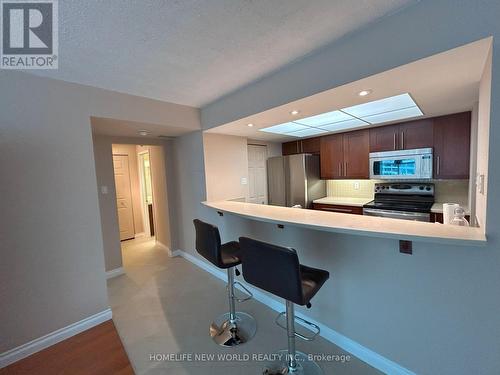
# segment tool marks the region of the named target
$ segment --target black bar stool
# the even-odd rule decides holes
[[[278,315],[276,322],[280,327],[287,330],[288,344],[288,349],[279,351],[275,361],[270,363],[264,370],[263,374],[302,374],[311,375],[324,373],[317,363],[309,360],[306,354],[295,351],[295,336],[310,342],[320,333],[319,327],[312,323],[300,318],[295,317],[294,304],[310,306],[310,301],[329,277],[329,272],[301,265],[294,249],[277,246],[248,238],[242,237],[239,239],[243,257],[242,269],[244,279],[251,284],[286,300],[286,311]],[[310,327],[313,332],[312,336],[305,336],[295,331],[295,320]],[[282,316],[286,316],[286,327],[278,323]]]
[[[256,321],[252,316],[246,313],[235,311],[235,301],[242,302],[252,299],[252,294],[240,283],[234,280],[235,266],[241,264],[240,251],[240,247],[238,242],[234,241],[223,244],[221,242],[219,231],[217,227],[208,223],[195,219],[194,224],[196,232],[196,249],[199,254],[219,268],[223,269],[227,269],[228,279],[227,285],[229,304],[229,312],[222,315],[213,322],[210,327],[210,334],[213,340],[219,345],[229,347],[242,344],[250,340],[256,334]],[[240,299],[235,296],[234,287],[236,283],[249,295],[246,298]]]

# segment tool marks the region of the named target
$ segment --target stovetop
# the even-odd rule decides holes
[[[434,185],[427,183],[379,183],[375,184],[375,199],[362,207],[366,208],[399,211],[429,213],[434,202]]]
[[[419,212],[426,213],[430,212],[433,202],[423,202],[385,201],[375,201],[375,200],[368,203],[363,206],[365,208],[377,209],[386,210],[403,211],[410,212]]]

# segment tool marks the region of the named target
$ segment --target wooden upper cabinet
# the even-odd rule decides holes
[[[307,153],[318,154],[320,151],[320,137],[311,138],[300,140],[287,142],[282,144],[282,155],[289,155],[303,153]]]
[[[369,178],[369,130],[361,130],[346,133],[327,136],[321,138],[320,151],[321,175],[321,179],[350,179],[361,178],[359,179]]]
[[[343,170],[344,178],[354,178],[365,179],[369,178],[369,151],[370,143],[369,130],[362,130],[345,133],[343,136],[343,146],[344,166]]]
[[[425,119],[421,120],[413,121],[404,123],[399,126],[399,149],[402,150],[424,148],[432,148],[434,143],[433,136],[433,119]]]
[[[465,112],[452,115],[442,116],[434,119],[434,177],[437,179],[469,179],[469,173],[470,151],[471,112]]]
[[[282,156],[295,154],[299,153],[299,146],[298,141],[290,141],[292,142],[288,142],[282,143]]]
[[[433,119],[425,119],[423,120],[417,120],[395,125],[384,126],[370,129],[370,152],[390,151],[433,147]]]
[[[301,145],[301,152],[303,153],[307,153],[318,154],[320,151],[320,138],[318,137],[314,137],[316,138],[312,138],[304,139],[300,141]]]
[[[370,147],[370,152],[392,151],[398,149],[398,145],[399,125],[388,125],[390,126],[385,126],[373,128],[369,129]]]
[[[321,137],[320,142],[320,174],[322,179],[336,179],[343,178],[343,165],[344,161],[343,154],[343,137],[341,133],[332,135]]]

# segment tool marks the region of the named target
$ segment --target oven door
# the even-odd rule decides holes
[[[375,209],[363,208],[363,215],[369,216],[373,216],[398,219],[407,220],[426,222],[430,222],[430,213],[399,211],[391,210]]]

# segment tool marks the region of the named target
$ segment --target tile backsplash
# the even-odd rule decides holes
[[[370,198],[373,198],[374,187],[375,183],[383,181],[373,180],[327,180],[327,196],[332,197]],[[449,202],[466,203],[468,200],[468,194],[469,180],[439,180],[437,181],[433,181],[435,185],[435,202]]]
[[[373,197],[374,187],[375,183],[379,181],[376,180],[327,180],[327,196],[334,197],[341,197],[364,198],[369,198]],[[355,189],[355,184],[359,184],[359,189]]]

